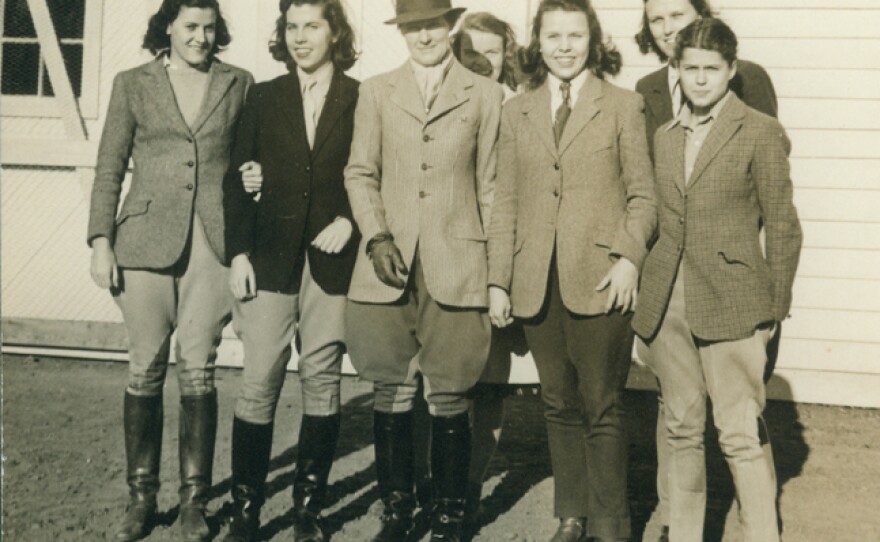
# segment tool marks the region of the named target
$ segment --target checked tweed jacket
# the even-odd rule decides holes
[[[788,157],[790,142],[778,121],[747,106],[733,94],[719,114],[698,155],[689,183],[684,180],[685,130],[674,120],[659,128],[655,137],[656,160],[655,171],[659,221],[659,238],[645,262],[633,328],[642,337],[649,341],[658,330],[666,309],[680,263],[684,273],[687,320],[695,336],[706,341],[736,340],[749,337],[760,323],[786,319],[791,303],[793,283],[802,243],[802,232],[793,202]],[[762,250],[759,239],[762,223],[766,234],[766,255]]]
[[[179,111],[171,84],[161,58],[116,75],[100,144],[91,199],[88,242],[99,236],[106,236],[113,245],[119,267],[162,269],[177,263],[186,245],[194,212],[198,214],[205,228],[209,244],[220,261],[225,261],[224,225],[222,183],[228,167],[236,124],[244,104],[246,92],[253,80],[249,72],[215,60],[211,63],[208,87],[198,115],[190,130]],[[130,157],[135,165],[130,189],[117,216],[117,206]]]
[[[379,232],[391,231],[408,267],[413,261],[417,247],[427,288],[432,298],[441,304],[454,307],[486,307],[488,303],[486,233],[493,196],[497,138],[503,95],[501,86],[464,68],[457,60],[453,61],[430,111],[426,113],[416,81],[408,62],[395,70],[369,79],[361,85],[350,157],[345,173],[345,183],[354,217],[362,233],[348,298],[365,303],[391,303],[399,299],[404,291],[387,286],[379,280],[365,251],[365,243]]]

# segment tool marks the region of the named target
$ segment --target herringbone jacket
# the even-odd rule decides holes
[[[513,314],[518,317],[531,317],[538,313],[544,301],[551,262],[555,252],[562,300],[568,310],[581,315],[595,315],[605,312],[608,291],[597,292],[595,288],[611,268],[616,257],[625,257],[640,269],[647,253],[647,243],[654,231],[656,223],[651,165],[648,153],[641,96],[590,75],[584,83],[557,147],[554,139],[549,83],[505,103],[499,146],[496,195],[489,239],[490,283],[510,291]]]
[[[503,93],[500,85],[469,71],[454,59],[430,111],[426,113],[416,81],[408,62],[396,70],[368,79],[361,85],[349,162],[345,172],[345,183],[354,217],[363,235],[349,291],[349,299],[370,303],[392,303],[401,297],[403,291],[386,285],[379,280],[365,251],[365,243],[379,232],[391,231],[407,265],[413,262],[417,247],[428,291],[438,303],[455,307],[485,307],[488,301],[486,233],[493,196],[497,138]]]
[[[784,320],[791,305],[793,282],[800,254],[802,234],[796,210],[792,202],[793,191],[788,159],[791,144],[778,121],[747,106],[733,94],[719,114],[697,157],[689,182],[685,185],[685,132],[676,119],[662,126],[655,135],[655,185],[658,198],[659,238],[645,261],[633,327],[640,336],[649,340],[656,334],[667,307],[679,264],[684,275],[687,320],[695,336],[706,341],[736,340],[750,336],[760,323]],[[759,236],[762,225],[766,233],[766,254],[762,251]]]
[[[212,62],[207,90],[193,128],[188,127],[177,106],[173,90],[161,58],[116,75],[99,149],[91,199],[88,242],[99,236],[106,236],[113,244],[118,265],[122,267],[157,269],[167,268],[177,262],[186,244],[195,211],[204,225],[209,243],[219,260],[225,261],[222,185],[229,162],[236,124],[243,106],[247,89],[254,80],[248,71],[217,61]],[[117,207],[129,160],[133,159],[134,171],[129,191],[117,217]]]

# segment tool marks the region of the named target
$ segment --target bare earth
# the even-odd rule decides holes
[[[9,542],[110,541],[126,498],[121,422],[122,395],[126,379],[125,364],[8,356],[3,359],[3,539]],[[880,541],[880,411],[773,402],[767,410],[781,488],[780,507],[786,541]],[[552,514],[552,482],[539,398],[529,391],[508,398],[505,432],[484,491],[484,516],[474,541],[545,541],[556,527]],[[330,505],[325,519],[334,542],[369,540],[379,520],[373,467],[370,384],[349,377],[343,384],[343,433],[331,478]],[[289,496],[300,411],[300,389],[297,375],[289,374],[279,407],[267,504],[263,511],[262,539],[278,541],[292,539]],[[653,428],[656,405],[653,393],[629,391],[630,471],[629,483],[634,529],[645,540],[656,541],[658,524],[651,514],[656,503]],[[241,376],[237,370],[219,370],[220,417],[211,512],[218,533],[222,534],[228,499],[232,407]],[[177,387],[170,375],[165,398],[166,418],[161,495],[162,523],[146,540],[177,541],[176,512]],[[707,541],[741,541],[729,474],[716,446],[709,451],[710,487]],[[413,540],[428,540],[426,518],[420,513],[419,531]]]

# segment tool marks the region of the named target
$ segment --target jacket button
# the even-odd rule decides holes
[[[679,224],[683,224],[682,225],[686,222],[685,221],[684,217],[680,217],[679,220]]]
[[[553,196],[555,197],[559,197],[559,191],[558,189],[554,189],[553,192]]]
[[[194,185],[192,183],[188,183],[185,188],[190,191],[192,191],[194,189]]]
[[[308,191],[304,191],[302,195],[303,199],[307,199],[309,197],[309,193]]]
[[[310,166],[306,166],[305,169],[306,172],[311,172],[311,168]]]
[[[186,163],[186,164],[188,167],[192,167],[196,164],[193,163],[195,162],[191,160]]]
[[[193,139],[191,137],[187,137],[186,140],[189,143],[193,143]]]
[[[428,168],[429,167],[428,164],[424,163],[421,164],[421,169],[422,171],[426,171]]]
[[[428,134],[424,134],[423,137],[423,141],[425,142],[429,142],[431,138],[430,137]]]
[[[419,197],[421,198],[425,198],[427,194],[423,191],[419,191]]]
[[[555,164],[553,166],[556,171],[560,170],[560,165],[557,161],[557,163],[553,163]]]

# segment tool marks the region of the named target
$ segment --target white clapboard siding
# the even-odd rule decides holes
[[[863,311],[880,313],[880,281],[859,279],[831,278],[818,278],[799,276],[795,281],[793,292],[793,310],[801,308],[835,311]]]
[[[794,199],[800,218],[804,220],[842,221],[853,222],[880,223],[880,190],[836,190],[805,188],[799,188],[794,195]]]
[[[816,159],[812,157],[801,157],[791,159],[791,174],[796,190],[803,188],[854,189],[867,189],[880,190],[880,158],[852,160],[848,159]]]
[[[787,131],[792,143],[792,156],[796,158],[804,157],[821,158],[825,159],[831,158],[871,159],[880,158],[880,130],[853,131],[839,130],[804,129],[792,129]]]
[[[814,340],[839,341],[862,343],[868,343],[880,345],[880,312],[839,310],[835,311],[802,308],[792,310],[792,317],[783,323],[783,336],[787,339],[792,338]],[[878,359],[871,360],[843,360],[848,367],[859,367],[863,369],[869,365],[877,363]]]
[[[799,277],[822,278],[856,279],[880,281],[880,251],[843,249],[805,248],[801,251],[798,273]],[[876,329],[880,330],[880,325]]]
[[[846,249],[869,251],[867,252],[880,251],[880,224],[872,223],[828,222],[804,220],[801,225],[804,233],[804,248],[813,248]]]
[[[869,131],[880,131],[880,100],[856,100],[813,98],[800,98],[782,97],[779,101],[779,120],[787,129],[822,129],[852,131],[856,130]]]

